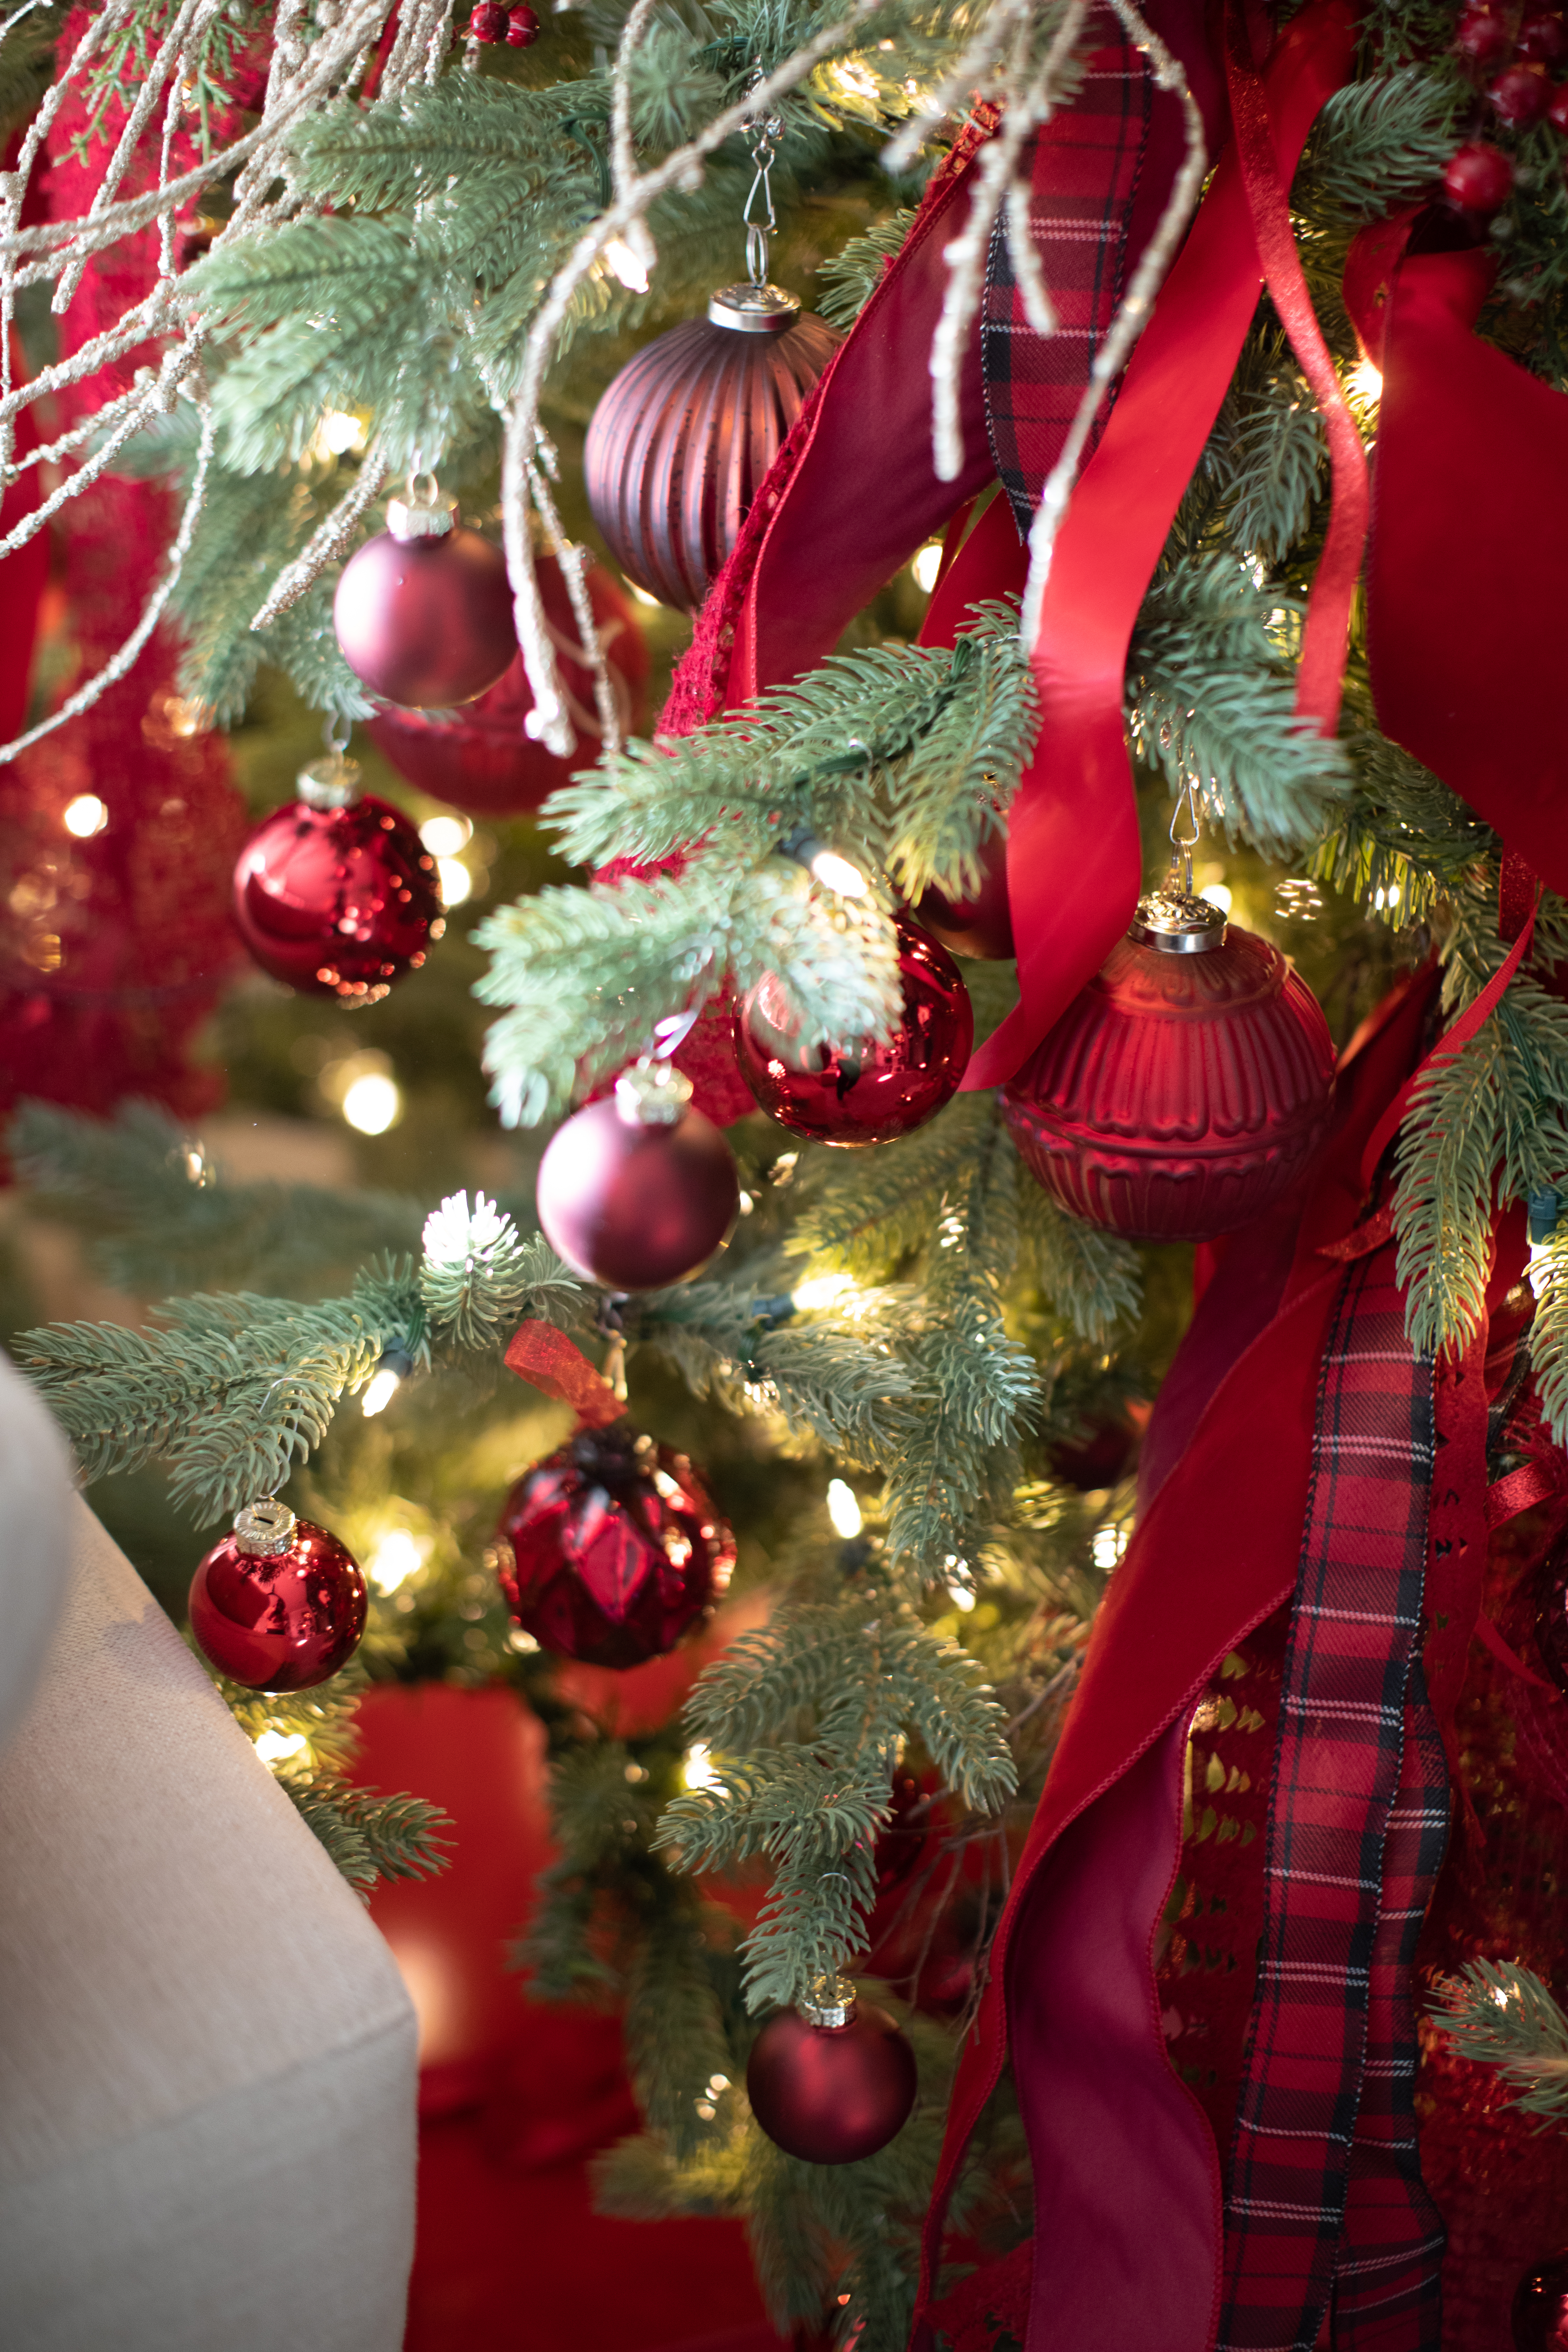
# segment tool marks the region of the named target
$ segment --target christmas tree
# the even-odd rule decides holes
[[[768,2316],[861,2352],[1023,2343],[1496,2347],[1553,2297],[1558,2146],[1523,2194],[1524,2115],[1561,2112],[1568,1440],[1568,904],[1553,638],[1568,544],[1568,35],[1556,14],[1316,0],[1301,9],[653,0],[533,9],[357,0],[31,2],[0,36],[1,577],[19,614],[0,781],[9,822],[10,1157],[37,1219],[75,1221],[131,1319],[33,1321],[17,1268],[10,1348],[61,1422],[98,1507],[200,1648],[301,1814],[356,1886],[439,1872],[450,1827],[425,1799],[353,1778],[354,1708],[371,1685],[505,1687],[545,1727],[555,1851],[515,1961],[536,2000],[616,2004],[643,2126],[599,2161],[605,2212],[743,2216]],[[230,1178],[197,1132],[224,1065],[237,1109],[350,1120],[360,1182]],[[647,1724],[605,1682],[671,1653],[703,1662],[679,1707]],[[37,557],[53,528],[66,591],[50,615]]]

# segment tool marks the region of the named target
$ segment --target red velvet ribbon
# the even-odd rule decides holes
[[[626,1408],[611,1386],[571,1339],[552,1326],[540,1319],[522,1322],[507,1347],[504,1360],[508,1367],[538,1391],[572,1407],[583,1426],[604,1428],[624,1416]]]
[[[1142,849],[1122,715],[1129,645],[1138,609],[1234,371],[1265,275],[1242,161],[1234,144],[1225,155],[1133,355],[1104,435],[1077,488],[1057,541],[1032,660],[1043,713],[1039,741],[1010,811],[1007,874],[1019,959],[1020,1003],[973,1057],[964,1083],[971,1089],[1005,1083],[1090,979],[1131,919],[1142,882]],[[1346,0],[1314,0],[1282,35],[1261,83],[1276,185],[1287,182],[1322,101],[1346,79],[1353,51],[1354,22]]]

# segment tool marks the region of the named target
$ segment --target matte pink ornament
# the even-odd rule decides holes
[[[451,501],[423,505],[396,499],[388,503],[388,530],[366,541],[344,566],[334,598],[332,621],[340,647],[351,669],[371,691],[400,706],[426,709],[468,703],[497,684],[517,654],[510,591],[503,551],[479,534],[454,524]]]
[[[1036,1178],[1067,1210],[1094,1224],[1137,1239],[1209,1240],[1247,1223],[1277,1201],[1301,1173],[1327,1131],[1336,1057],[1326,1023],[1312,993],[1274,947],[1225,919],[1204,901],[1160,893],[1142,899],[1132,929],[1004,1092],[1005,1113],[1023,1157]]]
[[[621,1423],[606,1430],[585,1429],[521,1478],[510,1493],[500,1521],[496,1549],[500,1580],[513,1618],[545,1649],[588,1664],[622,1670],[668,1652],[708,1612],[728,1585],[735,1557],[733,1538],[687,1459]]]
[[[337,1673],[353,1653],[364,1631],[368,1602],[364,1580],[354,1559],[335,1536],[268,1497],[242,1508],[232,1530],[199,1563],[189,1591],[191,1633],[208,1661],[230,1679],[251,1690],[287,1693],[314,1687]]]
[[[739,1181],[733,1158],[719,1129],[689,1105],[690,1086],[666,1064],[646,1077],[641,1068],[622,1075],[612,1096],[584,1108],[561,1127],[542,1156],[535,1192],[541,1225],[551,1244],[575,1271],[612,1290],[637,1292],[682,1281],[703,1265],[726,1237],[739,1211]]]
[[[856,2162],[877,2152],[897,2136],[912,2109],[918,2086],[914,2053],[894,2019],[880,2008],[858,2004],[846,1986],[837,1998],[819,2010],[781,2011],[764,2024],[752,2048],[746,2074],[747,2097],[760,2128],[784,2152],[808,2162],[829,2166]],[[844,2022],[815,2022],[817,2017]]]

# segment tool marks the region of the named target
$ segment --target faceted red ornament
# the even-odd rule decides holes
[[[1517,53],[1524,59],[1549,65],[1559,63],[1568,53],[1568,32],[1560,15],[1540,14],[1527,16],[1521,24],[1517,41]]]
[[[507,10],[493,0],[480,0],[471,11],[468,28],[474,37],[487,45],[502,41],[507,30]]]
[[[1563,2249],[1525,2273],[1515,2293],[1510,2315],[1514,2352],[1568,2352],[1568,2249]]]
[[[626,1669],[668,1652],[724,1591],[735,1561],[734,1539],[687,1459],[622,1423],[606,1430],[581,1429],[564,1446],[526,1473],[509,1495],[499,1528],[498,1570],[509,1607],[519,1624],[548,1651],[601,1667]]]
[[[1233,926],[1204,900],[1157,893],[1142,899],[1130,932],[1005,1091],[1005,1111],[1023,1157],[1037,1180],[1068,1211],[1102,1228],[1143,1239],[1212,1239],[1254,1219],[1290,1186],[1315,1150],[1328,1126],[1335,1058],[1327,1025],[1311,992],[1271,945]]]
[[[355,791],[357,763],[323,761],[300,775],[300,800],[274,812],[252,833],[237,863],[234,880],[235,922],[254,959],[269,975],[303,992],[334,997],[349,1008],[379,1002],[402,974],[423,965],[427,944],[444,934],[444,919],[434,860],[403,814],[374,796],[344,798]]]
[[[695,612],[731,550],[764,475],[839,341],[836,332],[776,288],[728,287],[711,299],[707,320],[686,321],[642,348],[606,388],[589,424],[584,458],[587,495],[595,520],[626,576],[666,604]]]
[[[988,961],[1011,959],[1016,953],[1006,877],[1006,834],[998,831],[990,836],[981,851],[982,877],[977,890],[971,897],[955,901],[935,887],[926,889],[913,910],[920,923],[950,952]]]
[[[1552,92],[1543,66],[1536,64],[1518,64],[1503,71],[1491,85],[1489,93],[1494,110],[1504,123],[1515,128],[1524,127],[1540,120],[1546,112]]]
[[[540,19],[532,8],[523,4],[510,8],[507,16],[506,44],[515,47],[527,47],[538,40],[541,28]]]
[[[541,558],[536,571],[576,742],[571,755],[563,761],[526,735],[523,722],[533,700],[520,652],[496,685],[460,710],[384,709],[366,724],[366,732],[402,775],[422,790],[477,817],[507,817],[536,810],[551,792],[599,757],[600,731],[592,680],[560,565],[554,558]],[[589,601],[626,733],[637,732],[643,722],[643,694],[649,668],[647,648],[630,605],[604,567],[595,566],[586,576]]]
[[[906,915],[896,921],[904,1006],[899,1030],[886,1045],[866,1041],[842,1053],[800,1045],[800,1024],[783,982],[769,973],[747,994],[735,1019],[735,1045],[741,1069],[762,1108],[792,1131],[827,1144],[848,1148],[875,1144],[909,1133],[932,1117],[954,1094],[965,1072],[973,1043],[973,1009],[962,978],[949,953]]]
[[[535,1197],[542,1228],[552,1245],[575,1271],[612,1290],[640,1291],[682,1281],[706,1263],[727,1236],[739,1210],[739,1181],[732,1155],[719,1129],[689,1106],[690,1085],[666,1064],[623,1073],[612,1096],[588,1105],[562,1125],[542,1156]]]
[[[402,706],[425,709],[467,703],[498,684],[517,653],[510,592],[503,551],[482,535],[456,525],[451,500],[422,505],[398,499],[388,500],[387,530],[367,541],[345,564],[334,596],[333,621],[339,646],[351,669],[373,692]]]
[[[1485,9],[1468,10],[1460,18],[1453,46],[1456,52],[1478,65],[1485,66],[1499,63],[1508,54],[1510,45],[1506,20]]]
[[[208,1662],[231,1679],[251,1690],[287,1693],[314,1687],[337,1673],[358,1646],[367,1617],[367,1593],[363,1577],[353,1558],[335,1536],[268,1496],[241,1509],[232,1532],[208,1551],[196,1569],[188,1597],[191,1631]]]
[[[1444,188],[1450,201],[1461,210],[1485,214],[1497,211],[1508,199],[1514,182],[1514,168],[1510,159],[1487,142],[1473,142],[1460,148],[1449,161],[1444,171]]]
[[[764,2024],[752,2048],[746,2076],[747,2095],[758,2126],[784,2152],[808,2162],[827,2165],[853,2163],[877,2152],[896,2136],[911,2112],[918,2086],[914,2053],[893,2017],[879,2008],[857,2004],[844,1987],[845,1997],[817,2011],[782,2011]]]

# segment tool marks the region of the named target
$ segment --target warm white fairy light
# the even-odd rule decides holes
[[[840,1304],[856,1291],[857,1286],[852,1277],[843,1274],[829,1273],[811,1277],[798,1285],[791,1294],[793,1306],[799,1311],[818,1311]]]
[[[826,1500],[829,1519],[837,1534],[843,1539],[852,1539],[860,1534],[863,1522],[859,1506],[853,1490],[844,1479],[835,1478],[828,1485]]]
[[[1384,379],[1381,372],[1371,360],[1363,359],[1351,372],[1346,381],[1346,393],[1354,404],[1366,408],[1376,405],[1381,398]]]
[[[472,894],[475,885],[473,873],[461,858],[455,856],[441,856],[437,859],[437,871],[442,900],[447,908],[450,909],[465,902]]]
[[[395,1528],[383,1535],[366,1560],[366,1571],[376,1591],[384,1597],[395,1592],[423,1567],[429,1548],[407,1529]]]
[[[683,1759],[682,1773],[686,1787],[691,1790],[700,1790],[713,1786],[719,1777],[712,1763],[710,1748],[706,1744],[699,1742],[692,1745],[686,1752]]]
[[[106,803],[94,793],[83,793],[76,796],[68,803],[63,813],[62,821],[66,830],[76,838],[88,839],[100,833],[107,827],[110,814]]]
[[[868,885],[864,875],[853,863],[833,850],[819,847],[810,857],[810,870],[816,880],[844,898],[859,900],[868,895]]]
[[[625,237],[617,236],[610,240],[604,249],[604,262],[625,289],[638,293],[647,292],[649,282],[648,270]]]
[[[474,829],[471,821],[463,815],[441,814],[426,820],[418,828],[420,840],[425,849],[437,858],[456,858],[472,840]]]
[[[361,1408],[364,1418],[375,1417],[385,1408],[402,1383],[402,1375],[395,1367],[383,1365],[373,1373],[362,1394]]]
[[[1221,881],[1205,885],[1197,894],[1203,900],[1215,906],[1223,913],[1228,915],[1233,904],[1233,894],[1229,887]]]
[[[344,1120],[360,1132],[371,1137],[387,1132],[402,1117],[403,1097],[395,1080],[383,1072],[371,1071],[355,1077],[345,1089],[341,1107]]]
[[[287,1735],[268,1728],[256,1738],[254,1744],[258,1756],[269,1766],[288,1759],[300,1753],[309,1745],[304,1734]]]
[[[314,446],[323,455],[337,456],[351,452],[362,455],[367,441],[367,428],[362,417],[348,412],[329,410],[322,415],[314,438]]]
[[[911,561],[910,569],[916,583],[922,593],[929,594],[934,587],[942,562],[942,550],[940,543],[933,542],[921,549]]]
[[[1116,1566],[1125,1552],[1128,1540],[1127,1529],[1110,1521],[1097,1528],[1092,1536],[1091,1553],[1093,1563],[1098,1569],[1110,1570]]]

